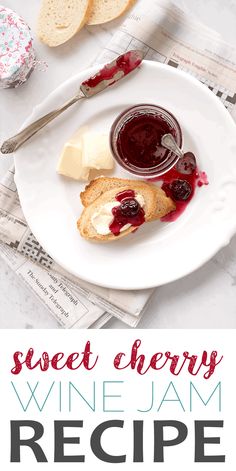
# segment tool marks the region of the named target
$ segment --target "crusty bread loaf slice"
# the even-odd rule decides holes
[[[120,191],[120,188],[126,185],[129,189],[138,190],[144,186],[147,186],[151,188],[155,195],[155,211],[152,215],[152,220],[160,219],[176,208],[175,204],[171,198],[167,197],[165,193],[161,188],[157,186],[143,181],[137,180],[124,179],[104,177],[99,177],[99,178],[92,180],[86,187],[84,191],[80,195],[81,200],[84,207],[86,207],[93,203],[96,199],[106,192],[115,188],[116,190]]]
[[[84,25],[89,17],[91,10],[92,0],[42,0],[42,2],[38,20],[37,33],[41,41],[51,47],[55,47],[64,43],[74,36]]]
[[[80,232],[81,236],[87,239],[96,241],[101,242],[106,242],[116,240],[129,234],[133,232],[136,228],[131,227],[121,232],[119,236],[116,236],[111,233],[107,235],[102,235],[98,234],[92,224],[91,219],[95,212],[100,208],[107,203],[114,201],[117,194],[117,188],[114,188],[107,191],[93,201],[89,206],[85,207],[82,213],[80,218],[77,223],[77,226]],[[148,185],[144,184],[143,186],[138,188],[138,193],[142,195],[145,203],[143,208],[145,212],[145,222],[151,221],[156,210],[156,197],[155,193],[152,188]],[[119,187],[119,191],[125,191],[132,188],[128,186],[123,185],[123,187]]]
[[[96,25],[105,23],[117,18],[123,14],[134,4],[136,0],[93,0],[93,3],[90,15],[87,21],[87,25]]]

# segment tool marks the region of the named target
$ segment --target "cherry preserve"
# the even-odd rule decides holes
[[[128,51],[128,52],[120,56],[114,61],[114,65],[109,64],[104,66],[97,74],[83,82],[82,85],[86,88],[94,88],[100,84],[104,80],[111,80],[111,83],[108,85],[113,85],[117,80],[117,74],[122,73],[123,76],[127,75],[141,64],[143,58],[139,51]]]
[[[117,137],[117,147],[121,160],[123,160],[125,164],[140,168],[150,168],[155,167],[164,161],[170,152],[161,145],[161,139],[164,134],[171,133],[175,138],[175,130],[163,119],[158,115],[151,113],[142,113],[133,116],[124,123]]]
[[[116,195],[116,200],[122,204],[113,208],[112,211],[114,218],[112,222],[109,227],[110,231],[116,236],[118,236],[125,225],[129,224],[134,227],[134,230],[140,226],[145,222],[145,213],[135,198],[135,192],[132,190],[127,190]]]
[[[208,185],[207,173],[199,171],[194,154],[190,152],[186,152],[183,158],[179,160],[176,166],[160,177],[152,179],[152,181],[162,181],[162,188],[165,192],[167,196],[171,197],[174,201],[176,205],[176,209],[161,219],[164,222],[171,222],[176,221],[186,208],[192,199],[195,193],[196,187],[200,187],[204,185]]]

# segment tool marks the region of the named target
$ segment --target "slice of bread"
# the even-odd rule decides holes
[[[135,231],[133,226],[121,232],[119,236],[114,236],[113,234],[103,235],[98,234],[92,224],[91,220],[93,215],[97,212],[99,208],[107,203],[114,201],[117,193],[132,189],[137,193],[142,195],[144,200],[145,222],[149,222],[159,219],[175,209],[175,204],[170,198],[166,196],[163,190],[156,186],[142,181],[128,180],[115,178],[101,177],[92,181],[81,195],[82,204],[84,205],[84,209],[80,218],[77,223],[81,236],[87,239],[95,241],[103,242],[116,240]]]
[[[119,191],[124,185],[132,189],[139,191],[140,188],[147,186],[152,189],[155,195],[155,211],[152,215],[152,220],[160,219],[176,208],[175,204],[171,198],[167,197],[165,193],[161,188],[157,186],[143,181],[135,180],[124,179],[103,177],[98,178],[93,180],[86,186],[85,191],[80,194],[81,201],[84,207],[88,207],[90,205],[98,198],[103,194],[108,191],[114,189],[114,188]]]
[[[42,0],[42,2],[38,20],[37,31],[38,36],[41,41],[51,47],[55,47],[64,43],[70,39],[83,27],[90,15],[93,0]]]
[[[136,0],[93,0],[93,4],[92,6],[91,13],[87,21],[87,25],[96,25],[105,23],[117,18],[123,14],[134,4]]]
[[[135,230],[133,226],[121,232],[119,236],[116,236],[111,233],[107,235],[102,235],[98,234],[92,224],[91,219],[95,212],[97,212],[101,206],[114,201],[117,194],[117,188],[114,188],[107,191],[93,201],[89,206],[85,207],[82,213],[80,218],[77,223],[78,228],[82,237],[91,240],[105,242],[116,240],[127,235]],[[138,193],[141,194],[144,200],[145,222],[151,221],[156,210],[156,202],[155,193],[152,188],[144,184],[142,187],[138,188]],[[125,186],[119,188],[119,191],[125,191],[131,189],[130,186]]]

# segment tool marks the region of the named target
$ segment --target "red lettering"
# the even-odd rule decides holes
[[[75,352],[71,354],[70,354],[67,360],[67,365],[68,369],[73,370],[74,370],[79,367],[78,366],[76,367],[73,366],[73,364],[79,357],[80,356],[79,353]]]
[[[134,343],[132,347],[131,354],[131,358],[129,362],[125,365],[121,367],[121,359],[126,355],[122,352],[116,355],[114,362],[114,367],[119,370],[122,370],[127,368],[130,366],[132,370],[136,369],[139,374],[142,375],[146,374],[149,369],[151,368],[155,370],[160,370],[166,365],[167,358],[162,365],[158,367],[157,364],[163,357],[163,353],[155,353],[152,357],[148,365],[144,367],[145,361],[145,356],[143,353],[138,356],[138,350],[141,344],[141,340],[137,339]]]
[[[77,352],[72,353],[66,359],[64,353],[60,352],[53,355],[51,360],[47,352],[43,352],[40,358],[35,362],[33,361],[34,355],[34,349],[32,348],[29,349],[25,356],[22,352],[16,351],[13,356],[14,364],[13,368],[11,370],[11,374],[18,375],[22,370],[24,364],[28,370],[32,370],[38,367],[44,372],[48,370],[50,367],[55,370],[61,370],[66,367],[71,370],[76,370],[83,366],[87,370],[92,370],[96,366],[99,356],[98,358],[98,354],[92,362],[92,357],[95,355],[91,351],[91,346],[89,340],[85,346],[84,350],[81,354]],[[80,357],[80,361],[76,366],[75,363]],[[59,362],[64,359],[64,362],[59,365]]]
[[[88,370],[92,370],[95,366],[96,365],[98,360],[98,356],[97,356],[95,361],[92,366],[89,365],[90,359],[90,355],[94,354],[92,353],[90,349],[90,341],[89,341],[86,343],[85,350],[83,353],[83,361],[84,367]]]
[[[15,366],[11,369],[11,373],[16,375],[20,373],[22,369],[22,364],[19,358],[23,356],[23,353],[19,351],[18,351],[14,353],[13,358]]]
[[[60,370],[64,368],[65,364],[65,363],[61,366],[62,367],[58,366],[59,361],[60,361],[64,358],[64,354],[61,352],[60,352],[56,354],[52,357],[51,364],[52,368],[56,370]]]
[[[210,356],[210,361],[211,362],[207,363],[207,352],[204,351],[203,356],[202,362],[207,368],[209,365],[209,370],[204,374],[204,378],[207,379],[209,379],[212,375],[214,372],[217,365],[222,361],[223,357],[222,355],[220,359],[217,363],[216,358],[218,354],[218,352],[217,351],[213,351]]]
[[[216,359],[218,354],[216,351],[211,352],[209,361],[208,358],[208,353],[204,350],[201,357],[195,355],[191,355],[186,351],[182,353],[183,358],[181,359],[179,355],[173,355],[168,351],[164,353],[158,352],[151,356],[150,362],[142,352],[140,355],[138,351],[141,345],[141,340],[139,338],[133,343],[129,361],[125,363],[124,359],[127,355],[123,352],[121,352],[116,355],[113,363],[116,370],[123,370],[130,367],[132,370],[136,370],[138,374],[143,375],[147,373],[149,369],[160,370],[164,368],[168,362],[170,374],[177,376],[181,373],[186,363],[188,364],[187,368],[189,373],[195,377],[203,367],[209,367],[207,371],[203,375],[204,379],[209,379],[214,372],[217,365],[223,360],[223,355],[217,363]],[[197,363],[199,357],[199,366],[196,367]]]

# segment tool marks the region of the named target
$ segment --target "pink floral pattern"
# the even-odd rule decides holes
[[[33,42],[30,29],[23,19],[10,9],[0,6],[0,88],[5,88],[18,85],[26,80],[33,66],[35,59],[35,52],[33,46]]]

